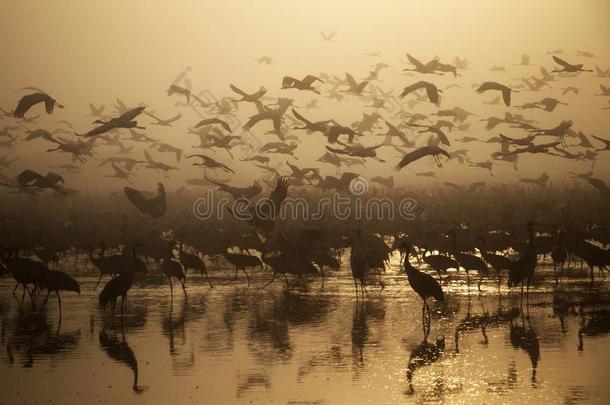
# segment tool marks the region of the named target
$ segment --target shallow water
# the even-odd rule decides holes
[[[469,292],[463,277],[455,275],[443,288],[447,291],[446,306],[432,305],[432,324],[429,338],[425,342],[421,320],[422,303],[395,264],[383,277],[385,288],[370,286],[367,295],[357,299],[348,269],[329,275],[322,290],[319,279],[286,291],[281,281],[261,289],[270,276],[263,271],[254,272],[249,289],[244,279],[229,285],[222,285],[232,275],[230,270],[210,267],[215,288],[211,291],[199,275],[189,274],[187,299],[177,287],[172,303],[168,284],[152,269],[134,285],[129,294],[123,321],[97,309],[96,274],[80,265],[76,277],[81,284],[82,294],[66,293],[62,296],[63,311],[60,325],[57,301],[52,298],[44,311],[33,311],[28,300],[20,307],[20,294],[12,297],[13,279],[0,278],[1,353],[0,358],[0,403],[126,403],[250,403],[311,404],[433,402],[523,403],[543,400],[548,403],[608,403],[610,395],[607,373],[610,356],[610,299],[605,281],[598,281],[590,291],[586,278],[571,269],[562,287],[556,290],[549,268],[540,268],[529,301],[521,306],[517,290],[509,294],[504,286],[499,297],[494,280],[485,281],[482,294],[477,291],[475,281]],[[64,270],[74,273],[66,263]]]

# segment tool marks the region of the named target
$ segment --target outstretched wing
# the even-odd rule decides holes
[[[588,180],[590,184],[598,190],[606,199],[610,200],[610,189],[605,183],[605,182],[599,179],[595,178],[589,178]]]
[[[38,103],[44,100],[44,93],[31,93],[33,94],[26,95],[21,98],[14,112],[14,116],[17,118],[23,118],[25,114],[33,105]]]
[[[416,68],[422,68],[423,66],[423,65],[420,61],[413,57],[409,54],[407,54],[407,59],[408,57],[409,62],[416,66]]]
[[[41,182],[46,182],[46,178],[38,173],[32,170],[27,169],[20,173],[17,177],[17,181],[20,185],[25,186],[33,186]]]
[[[400,95],[401,98],[405,97],[405,96],[411,92],[420,88],[424,85],[421,81],[405,87]]]
[[[569,67],[570,65],[569,63],[562,59],[557,56],[553,55],[553,59],[554,59],[556,63],[564,67]]]
[[[310,121],[306,119],[293,108],[292,107],[292,112],[295,117],[299,120],[305,123],[306,124],[310,124]]]
[[[330,146],[326,146],[326,149],[331,152],[333,153],[340,154],[347,154],[347,152],[345,150],[334,148]]]
[[[358,86],[357,82],[355,80],[351,74],[347,73],[346,74],[346,79],[350,87],[354,87],[354,88]]]
[[[289,184],[286,178],[281,177],[277,181],[275,189],[270,194],[269,198],[273,203],[277,213],[282,203],[287,196],[287,192]]]
[[[405,155],[395,168],[395,171],[398,171],[405,167],[409,164],[429,154],[430,154],[430,147],[422,147],[411,152]]]
[[[236,93],[242,96],[243,97],[247,97],[248,95],[243,91],[232,84],[230,84],[230,88]]]
[[[148,201],[139,190],[134,189],[129,187],[124,187],[124,193],[128,200],[135,206],[143,213],[147,213]]]

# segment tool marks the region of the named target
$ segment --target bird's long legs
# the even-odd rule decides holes
[[[431,320],[430,310],[426,300],[424,298],[423,302],[422,311],[422,325],[424,333],[424,338],[427,338],[429,334],[430,330]]]
[[[62,312],[62,309],[61,298],[58,290],[57,289],[56,294],[58,300],[59,310],[59,319],[61,323]],[[47,299],[49,295],[50,294],[47,294]],[[46,300],[45,301],[46,303]]]
[[[202,273],[204,274],[207,281],[210,287],[210,288],[214,288],[208,276],[207,271],[205,267],[202,268]],[[186,279],[186,272],[185,274],[185,281]]]
[[[41,311],[45,306],[48,300],[50,293],[49,289],[48,291],[47,289],[47,294],[44,301],[43,302],[40,308]]]
[[[100,271],[100,275],[96,284],[94,287],[94,290],[98,287],[101,281],[103,275]]]
[[[276,272],[273,272],[273,274],[271,280],[268,282],[262,287],[263,289],[270,285],[274,281],[276,276]]]
[[[325,280],[325,276],[323,266],[322,264],[320,267],[322,282],[321,288],[323,289],[324,287]]]

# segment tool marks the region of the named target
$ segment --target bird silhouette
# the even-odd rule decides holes
[[[142,245],[139,243],[135,243],[132,249],[132,265],[124,269],[118,276],[111,279],[104,287],[99,295],[98,304],[103,311],[109,302],[112,302],[112,318],[114,319],[116,303],[118,297],[121,297],[121,304],[120,308],[121,312],[121,319],[123,316],[125,303],[128,291],[130,290],[133,283],[136,272],[146,272],[146,266],[143,267],[139,264],[136,253],[136,249]]]
[[[290,76],[283,76],[281,89],[289,89],[308,90],[320,95],[320,93],[317,89],[312,86],[317,81],[323,82],[321,79],[313,75],[307,75],[301,80],[295,78]]]
[[[202,276],[205,276],[206,280],[211,288],[214,288],[208,276],[207,269],[205,264],[203,260],[198,256],[192,253],[186,252],[184,248],[184,232],[183,235],[183,240],[181,240],[179,246],[178,245],[179,260],[184,269],[184,280],[186,281],[187,272],[190,268],[196,271],[199,271]]]
[[[364,90],[367,85],[368,85],[368,81],[357,82],[350,73],[346,73],[346,84],[350,87],[346,90],[342,91],[354,94],[361,94]]]
[[[424,81],[420,81],[415,83],[404,88],[400,95],[401,98],[403,98],[410,93],[414,91],[418,90],[422,88],[425,89],[428,99],[432,103],[438,105],[440,101],[439,93],[443,91],[439,89],[432,83]]]
[[[442,163],[440,161],[439,155],[443,155],[451,159],[451,155],[446,151],[437,146],[430,145],[432,146],[424,146],[406,154],[396,166],[394,171],[398,172],[399,171],[408,165],[426,156],[432,156],[434,159],[438,167],[442,167]]]
[[[136,128],[141,129],[145,129],[145,127],[138,126],[138,122],[134,119],[145,110],[146,106],[140,106],[123,112],[119,117],[113,118],[107,121],[103,121],[99,119],[93,122],[101,125],[91,130],[86,133],[78,136],[89,137],[98,136],[115,129],[120,128],[126,128],[131,129]]]
[[[60,291],[72,291],[77,293],[80,295],[81,290],[78,282],[73,278],[64,272],[57,270],[50,270],[48,269],[41,273],[38,283],[40,288],[47,290],[47,294],[42,306],[43,308],[48,300],[50,292],[55,292],[58,302],[59,310],[60,312],[59,317],[61,321],[62,309]]]
[[[512,262],[509,269],[508,284],[508,288],[521,285],[521,299],[523,299],[523,292],[524,284],[527,285],[526,293],[529,298],[529,290],[537,264],[537,255],[536,251],[534,230],[533,229],[537,224],[531,221],[528,221],[526,226],[529,236],[529,242],[526,250],[518,260]]]
[[[225,248],[222,253],[224,257],[229,263],[235,267],[235,274],[232,280],[228,281],[231,282],[236,281],[239,270],[242,270],[246,276],[249,287],[250,285],[250,278],[247,272],[247,268],[254,267],[262,267],[262,262],[257,256],[253,256],[248,254],[240,254],[229,252],[230,242],[227,240],[225,240]]]
[[[160,269],[166,277],[170,285],[171,296],[173,300],[173,287],[172,278],[176,279],[180,282],[183,292],[185,296],[187,295],[186,290],[185,284],[186,278],[186,274],[180,262],[175,260],[173,251],[176,247],[175,242],[173,241],[169,241],[165,257],[161,263]]]
[[[560,70],[555,69],[550,72],[552,73],[563,72],[569,73],[584,72],[594,72],[591,70],[583,69],[584,64],[571,64],[562,59],[555,55],[553,55],[553,58],[556,63],[562,67]]]
[[[444,302],[444,295],[440,284],[431,276],[418,270],[413,266],[411,264],[409,260],[410,255],[413,250],[412,246],[405,242],[403,242],[401,248],[405,251],[405,255],[403,264],[408,278],[409,283],[412,289],[420,296],[423,301],[422,314],[422,326],[424,330],[424,336],[427,337],[429,333],[431,321],[430,310],[427,300],[428,298],[433,297],[438,302]]]
[[[234,101],[237,102],[245,101],[248,102],[255,102],[259,101],[266,93],[267,91],[264,87],[260,86],[262,87],[257,91],[251,94],[246,93],[242,90],[232,84],[231,83],[230,87],[233,91],[242,97],[241,99]]]
[[[31,107],[39,103],[43,102],[45,105],[45,109],[48,114],[52,114],[55,107],[64,108],[64,106],[60,104],[53,98],[47,94],[43,92],[37,92],[35,93],[29,94],[22,97],[18,103],[17,107],[15,108],[14,115],[17,118],[23,118],[25,114],[29,111]]]
[[[153,218],[159,218],[165,215],[167,207],[166,206],[166,194],[164,185],[162,183],[158,183],[156,196],[151,198],[146,198],[141,191],[128,187],[123,188],[124,194],[131,203],[142,213],[148,215]]]
[[[484,82],[475,90],[479,93],[484,93],[488,91],[501,91],[503,100],[506,106],[510,106],[511,102],[511,93],[516,91],[506,86],[496,82]]]
[[[360,289],[363,295],[364,294],[369,270],[369,266],[362,243],[362,232],[359,228],[354,230],[350,231],[349,236],[351,244],[350,265],[356,293],[358,297],[358,281],[360,284]]]

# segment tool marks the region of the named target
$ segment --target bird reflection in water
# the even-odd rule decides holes
[[[133,378],[132,389],[135,393],[140,394],[144,392],[148,388],[138,385],[139,372],[137,359],[133,351],[126,341],[125,336],[123,331],[121,331],[121,339],[117,338],[116,331],[111,335],[106,329],[102,329],[99,333],[99,340],[100,346],[108,356],[108,357],[117,362],[125,365],[131,369],[133,373]]]
[[[531,326],[529,319],[526,326],[525,318],[522,313],[521,326],[517,325],[511,320],[509,324],[510,332],[510,341],[512,346],[516,349],[521,349],[527,352],[530,359],[532,366],[531,382],[533,387],[537,386],[536,376],[538,363],[540,359],[540,344],[536,333]]]
[[[578,351],[584,351],[584,336],[594,337],[610,333],[610,311],[606,310],[600,310],[592,313],[590,319],[584,323],[582,327],[578,330],[578,338],[579,342],[578,347]]]
[[[187,321],[192,320],[198,315],[205,312],[205,305],[203,311],[197,312],[189,302],[189,298],[185,297],[181,303],[179,311],[174,312],[174,303],[170,303],[170,309],[164,317],[162,321],[162,334],[168,338],[169,353],[171,357],[174,370],[179,374],[184,374],[195,367],[195,350],[191,342],[189,351],[186,325]]]
[[[413,395],[415,392],[413,384],[413,374],[420,368],[429,365],[437,361],[442,355],[445,349],[445,337],[436,339],[436,343],[432,344],[425,339],[411,351],[406,373],[408,385],[407,395]]]
[[[21,354],[22,359],[21,363],[23,367],[30,368],[34,366],[36,359],[40,359],[58,357],[64,357],[78,346],[81,335],[80,330],[70,332],[60,333],[59,324],[56,330],[51,330],[51,326],[48,322],[46,312],[31,311],[31,312],[19,311],[14,323],[12,336],[7,339],[6,348],[7,356],[10,364],[14,363],[16,354]]]

